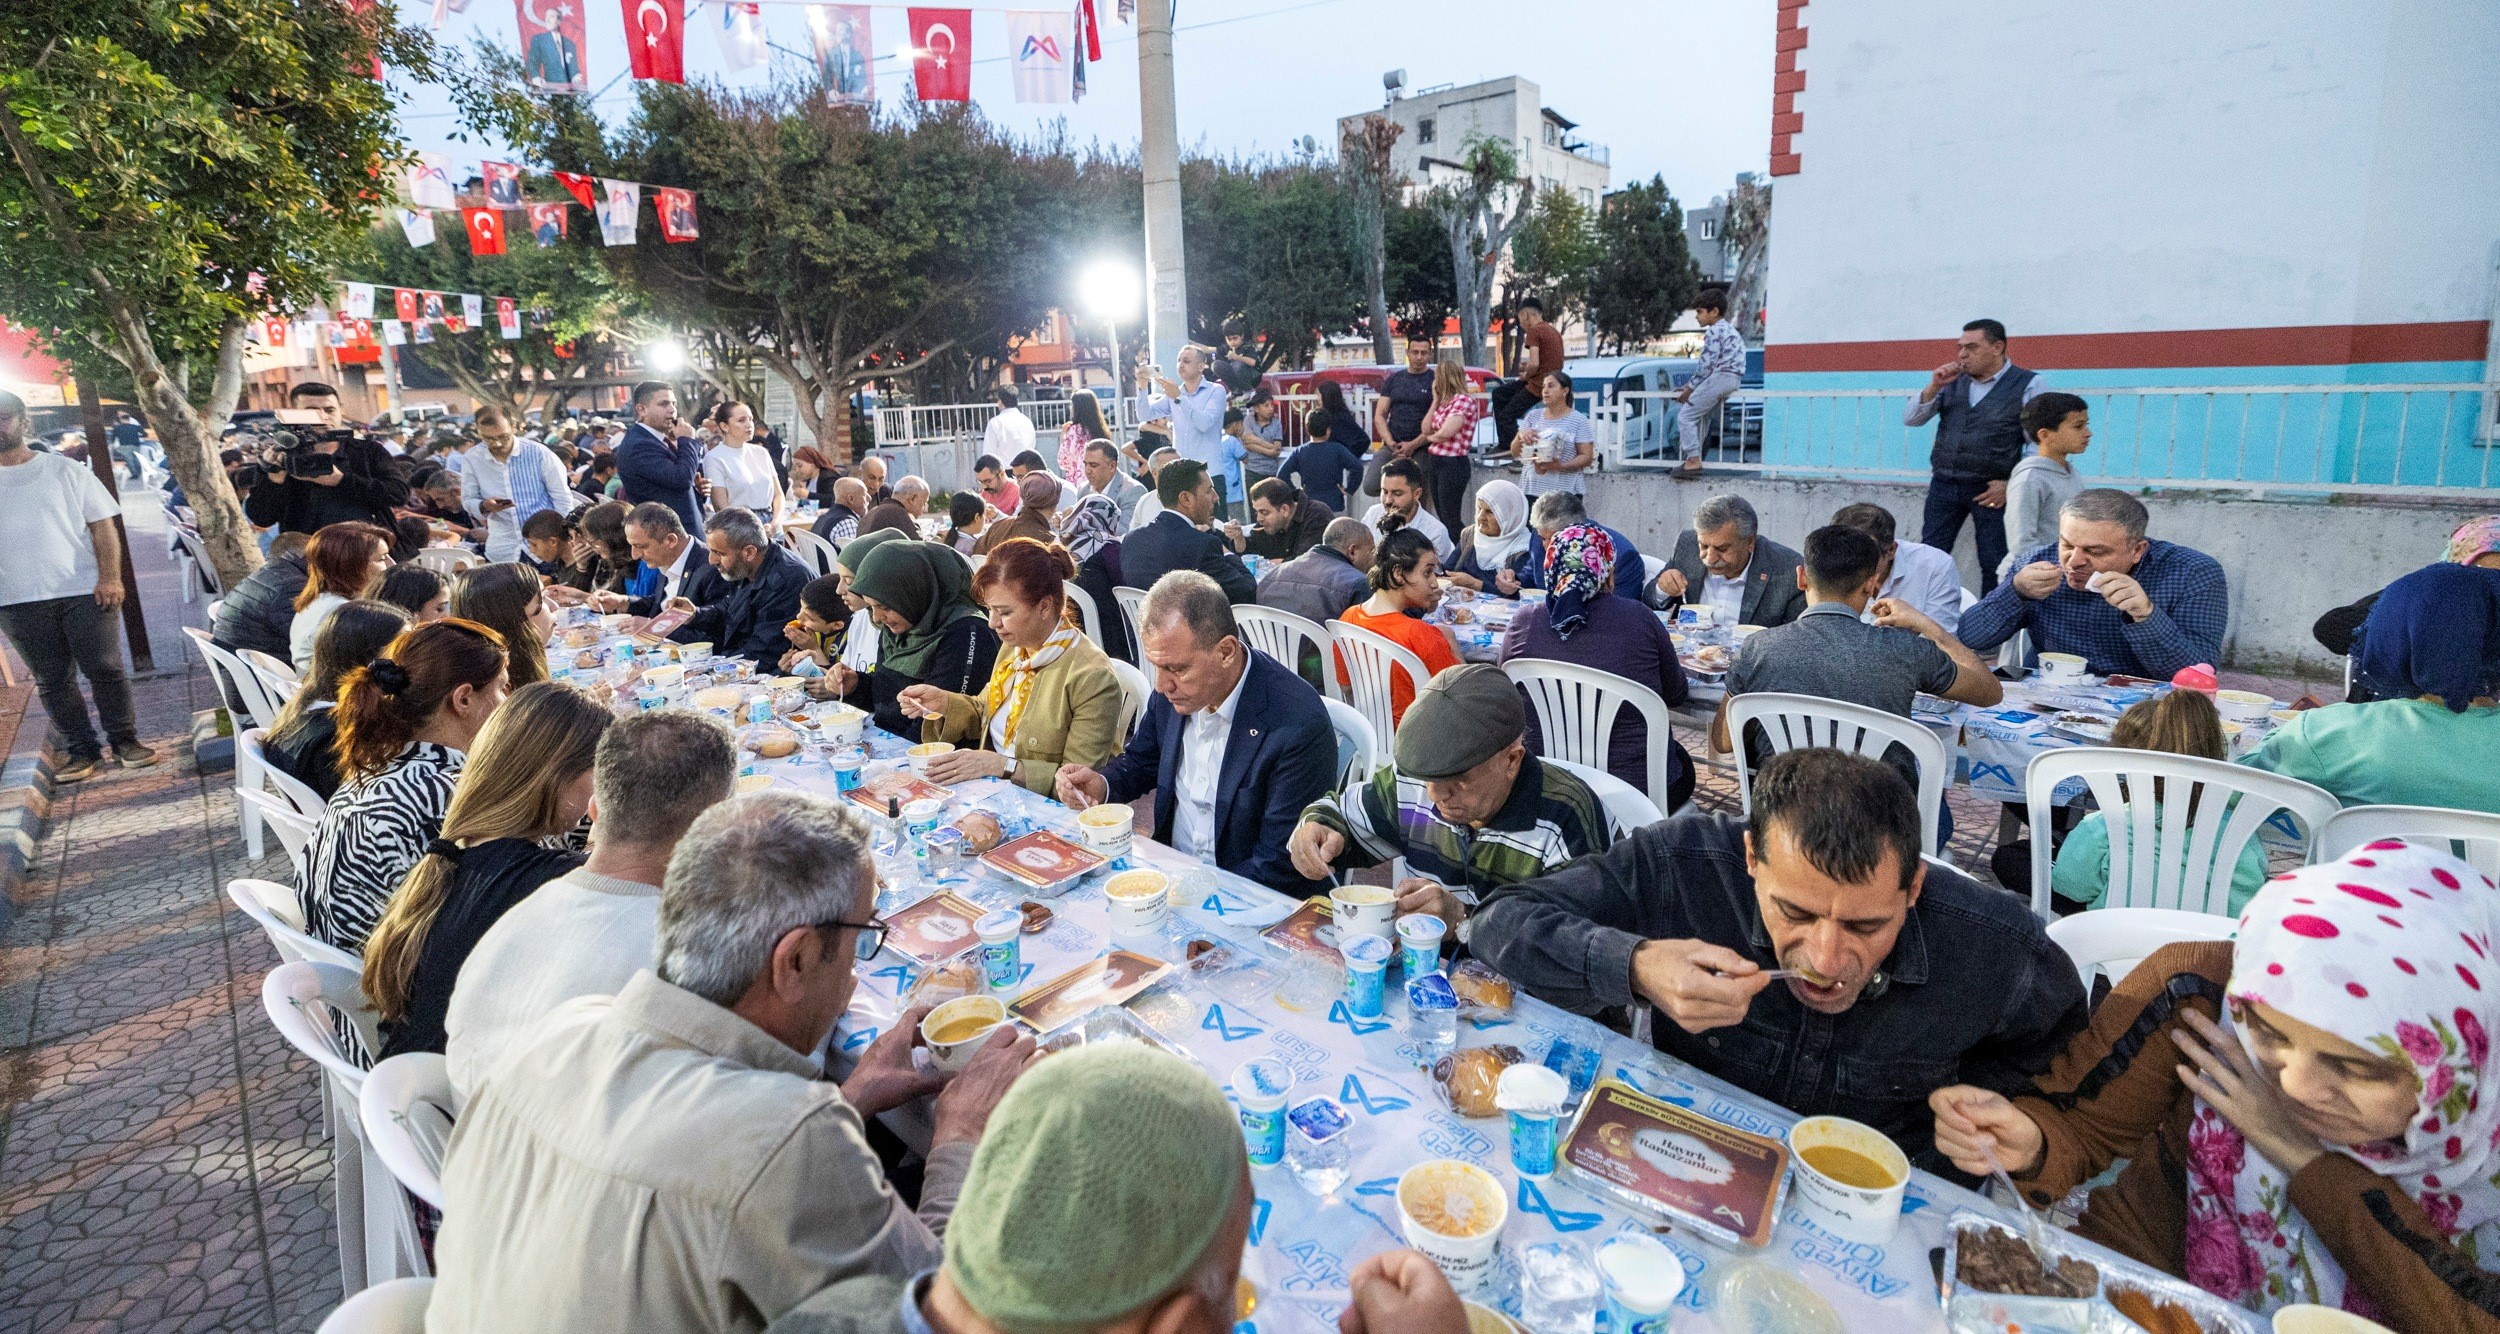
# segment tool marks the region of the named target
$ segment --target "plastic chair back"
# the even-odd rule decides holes
[[[1108,663],[1122,686],[1125,698],[1115,734],[1123,745],[1137,723],[1142,717],[1150,700],[1151,690],[1144,674],[1137,667],[1113,657]]]
[[[448,579],[471,568],[485,564],[483,557],[460,547],[426,547],[413,554],[409,562],[431,570]]]
[[[1396,719],[1393,712],[1393,673],[1404,671],[1408,678],[1411,692],[1419,692],[1432,676],[1418,655],[1387,637],[1342,620],[1331,620],[1327,626],[1336,639],[1338,657],[1346,672],[1348,701],[1363,713],[1384,745],[1395,736]]]
[[[2394,838],[2423,845],[2460,857],[2487,876],[2500,877],[2500,814],[2447,808],[2395,805],[2362,805],[2343,809],[2330,816],[2316,836],[2318,860],[2339,860],[2365,844]]]
[[[259,680],[269,700],[281,712],[302,687],[301,675],[291,664],[259,650],[245,649],[237,651],[237,655]]]
[[[1341,700],[1323,697],[1322,703],[1328,712],[1336,737],[1340,762],[1337,788],[1341,791],[1354,784],[1368,779],[1374,771],[1378,749],[1377,736],[1364,714],[1352,705]]]
[[[1935,854],[1945,788],[1951,773],[1951,759],[1941,738],[1924,724],[1876,709],[1817,696],[1779,692],[1736,695],[1727,700],[1727,721],[1745,811],[1750,812],[1750,758],[1746,738],[1748,723],[1760,723],[1774,752],[1826,746],[1881,760],[1893,743],[1902,744],[1912,755],[1918,770],[1917,791],[1923,853]],[[2045,892],[2045,871],[2039,884]]]
[[[2060,918],[2048,924],[2045,934],[2065,951],[2077,968],[2087,995],[2092,991],[2096,973],[2105,973],[2113,983],[2122,979],[2144,959],[2164,945],[2181,941],[2229,940],[2235,936],[2237,921],[2227,916],[2157,908],[2106,908]]]
[[[1599,768],[1547,757],[1542,762],[1559,768],[1580,778],[1599,799],[1614,827],[1610,832],[1612,838],[1619,838],[1664,818],[1657,804],[1628,784]]]
[[[359,1102],[359,1114],[366,1141],[399,1184],[437,1209],[445,1208],[441,1177],[444,1147],[450,1133],[454,1096],[442,1054],[412,1051],[380,1062],[366,1075]]]
[[[1320,665],[1318,687],[1326,698],[1342,700],[1346,695],[1334,669],[1334,638],[1328,627],[1288,611],[1256,604],[1233,607],[1234,618],[1245,642],[1300,675],[1304,648],[1309,645]]]
[[[362,962],[359,957],[308,935],[296,891],[272,881],[240,877],[227,883],[228,897],[263,929],[284,962],[311,961],[361,975]]]
[[[1124,586],[1114,586],[1113,595],[1126,625],[1135,663],[1142,671],[1148,667],[1141,632],[1141,620],[1147,591]]]
[[[274,725],[278,707],[272,703],[258,675],[231,651],[215,643],[209,632],[198,627],[184,626],[183,633],[191,637],[214,672],[230,684],[234,697],[242,702],[250,724],[265,730]]]
[[[358,1291],[322,1321],[316,1334],[423,1334],[435,1278],[411,1277],[391,1280]]]
[[[1543,756],[1602,771],[1606,770],[1611,739],[1621,710],[1629,706],[1643,718],[1647,729],[1647,796],[1658,809],[1666,810],[1672,771],[1671,713],[1657,691],[1620,675],[1577,664],[1541,658],[1519,658],[1504,664],[1504,670],[1524,691],[1538,719]]]
[[[1668,562],[1664,559],[1648,553],[1642,553],[1643,577],[1643,588],[1646,589],[1654,585],[1668,567]]]
[[[2083,747],[2045,752],[2029,762],[2025,784],[2033,830],[2049,830],[2059,787],[2074,778],[2083,781],[2098,803],[2107,830],[2110,865],[2107,907],[2169,908],[2198,913],[2227,914],[2231,880],[2243,849],[2276,814],[2288,812],[2300,825],[2296,846],[2304,858],[2338,805],[2334,795],[2305,782],[2222,761],[2125,748]],[[2035,915],[2047,917],[2052,859],[2048,838],[2034,837],[2032,897]]]
[[[266,734],[262,729],[252,728],[238,733],[238,756],[248,752],[258,769],[262,785],[275,793],[298,812],[317,823],[326,808],[326,801],[308,786],[266,761]]]
[[[1103,630],[1100,610],[1089,592],[1074,580],[1064,580],[1063,593],[1071,605],[1077,609],[1083,632],[1098,648],[1108,649]]]
[[[793,527],[786,530],[784,535],[790,547],[815,576],[820,577],[835,573],[837,569],[836,558],[838,549],[832,542],[818,536],[809,528]]]
[[[307,849],[319,821],[303,815],[282,799],[266,791],[237,788],[237,801],[252,809],[254,819],[278,836],[282,849],[289,858],[299,884],[307,878]]]
[[[189,565],[183,588],[183,602],[191,601],[195,593],[191,578],[196,578],[198,588],[211,596],[220,595],[224,591],[215,566],[205,550],[204,542],[195,531],[177,525],[172,531]]]

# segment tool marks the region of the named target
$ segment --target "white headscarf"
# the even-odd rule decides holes
[[[1476,563],[1488,573],[1494,573],[1527,549],[1532,536],[1527,526],[1529,502],[1521,488],[1511,481],[1498,479],[1481,484],[1476,493],[1476,499],[1491,510],[1501,531],[1496,536],[1487,537],[1478,529],[1470,527]]]

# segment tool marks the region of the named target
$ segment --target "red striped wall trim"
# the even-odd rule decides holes
[[[2333,365],[2427,361],[2481,361],[2485,358],[2489,326],[2487,321],[2273,327],[2088,334],[2013,335],[2009,343],[2017,364],[2036,369],[2130,369],[2151,367]],[[1953,343],[1948,334],[1934,339],[1770,344],[1764,354],[1768,372],[1928,371],[1953,355]]]
[[[1802,12],[1809,0],[1779,0],[1775,46],[1775,98],[1768,174],[1775,176],[1794,174],[1801,169],[1801,155],[1793,149],[1793,135],[1803,130],[1803,114],[1794,110],[1794,94],[1805,87],[1805,77],[1798,60],[1808,44],[1808,32],[1802,22]]]

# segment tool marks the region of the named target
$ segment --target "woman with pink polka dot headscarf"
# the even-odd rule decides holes
[[[2304,1301],[2345,1309],[2402,1330],[2500,1331],[2500,1088],[2491,1037],[2500,1026],[2500,887],[2447,853],[2390,840],[2275,878],[2248,903],[2235,941],[2168,945],[2141,963],[2096,1010],[2092,1026],[2022,1098],[1956,1085],[1933,1094],[1938,1150],[1967,1171],[1986,1172],[1991,1150],[2035,1204],[2048,1204],[2123,1158],[2129,1162],[2115,1183],[2092,1193],[2078,1233],[2262,1313]]]

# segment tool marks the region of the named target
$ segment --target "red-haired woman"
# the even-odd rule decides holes
[[[344,602],[371,595],[393,563],[389,555],[393,533],[371,524],[350,522],[328,525],[314,534],[304,552],[307,580],[294,602],[295,614],[289,630],[291,660],[300,673],[310,666],[319,630]]]
[[[897,699],[906,715],[937,720],[936,737],[963,746],[933,763],[930,776],[948,784],[979,777],[1003,777],[1048,796],[1063,762],[1097,768],[1119,751],[1123,689],[1105,654],[1076,625],[1062,586],[1078,572],[1064,548],[1020,537],[997,545],[972,582],[1001,646],[989,684],[979,696],[953,693],[932,685],[909,686]]]

